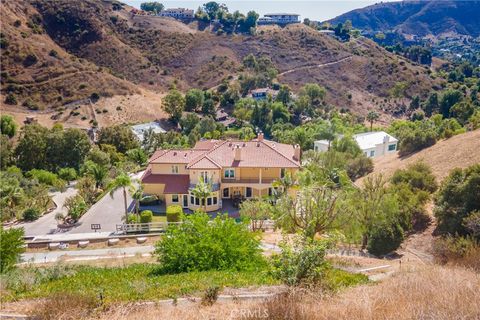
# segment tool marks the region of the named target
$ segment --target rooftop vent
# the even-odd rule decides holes
[[[173,154],[175,157],[177,154],[176,150]]]

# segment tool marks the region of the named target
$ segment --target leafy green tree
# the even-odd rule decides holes
[[[263,230],[265,221],[270,218],[272,210],[271,204],[267,201],[261,200],[248,200],[241,203],[240,208],[240,216],[245,219],[249,220],[251,230],[254,232],[256,231]]]
[[[185,99],[181,93],[177,89],[173,88],[169,92],[164,98],[162,102],[162,106],[165,112],[170,116],[171,120],[177,123],[180,119],[184,110],[185,103]]]
[[[98,135],[98,144],[101,145],[101,150],[104,145],[111,145],[115,147],[116,151],[123,153],[126,153],[128,150],[138,148],[139,146],[139,142],[136,136],[128,126],[124,125],[114,125],[116,126],[107,127],[100,129]],[[112,154],[110,154],[110,160],[113,162],[117,162],[112,158]]]
[[[471,215],[480,210],[480,183],[480,163],[462,170],[458,168],[451,171],[449,175],[443,182],[439,190],[435,200],[435,206],[434,213],[438,223],[438,230],[443,233],[454,235],[468,235],[469,231],[465,226],[465,222]]]
[[[213,1],[211,1],[204,4],[203,7],[204,12],[208,15],[209,19],[212,20],[216,18],[219,11],[220,11],[221,7],[222,6],[218,3]]]
[[[4,273],[14,268],[19,259],[21,254],[25,252],[24,239],[24,232],[23,228],[11,228],[7,230],[4,230],[3,226],[0,225],[0,273]]]
[[[462,125],[465,125],[474,113],[476,109],[473,104],[469,101],[463,101],[456,103],[450,110],[450,112],[451,116],[456,118]]]
[[[429,97],[425,103],[423,107],[427,116],[431,116],[434,111],[439,110],[439,102],[438,95],[436,92],[432,92]]]
[[[214,116],[216,111],[215,104],[216,103],[212,100],[214,99],[206,99],[203,104],[202,107],[202,113],[207,116]]]
[[[102,151],[98,146],[94,146],[89,152],[85,160],[87,161],[89,160],[99,165],[107,167],[110,166],[110,157],[109,153]]]
[[[198,89],[191,89],[186,93],[185,98],[185,110],[188,111],[198,111],[202,108],[204,101],[204,94],[202,90]]]
[[[17,146],[15,152],[17,159],[17,163],[18,167],[25,171],[28,171],[35,168],[45,168],[47,163],[46,154],[47,142],[46,138],[48,130],[40,125],[32,124],[24,127],[20,135],[20,138]]]
[[[370,111],[367,115],[367,121],[371,122],[370,123],[370,131],[372,131],[373,127],[373,123],[377,120],[378,120],[380,116],[379,115],[378,113],[374,111]]]
[[[402,228],[399,224],[395,223],[388,223],[383,223],[374,226],[372,230],[370,230],[367,248],[368,252],[374,255],[379,256],[384,255],[390,253],[398,248],[401,244],[404,238],[404,233]]]
[[[282,102],[284,105],[288,105],[292,100],[290,87],[286,85],[282,85],[279,90],[276,97],[276,101]]]
[[[127,157],[132,161],[140,166],[146,164],[148,158],[143,149],[139,148],[134,148],[136,149],[131,149],[126,152]]]
[[[218,216],[212,220],[204,212],[198,212],[192,215],[185,216],[182,224],[168,226],[166,233],[156,245],[155,253],[160,263],[160,273],[175,273],[212,270],[251,270],[263,265],[265,261],[261,253],[260,243],[255,233],[249,231],[246,223],[236,223],[234,219],[223,216]]]
[[[450,89],[442,93],[442,95],[439,103],[440,109],[440,111],[444,118],[446,118],[450,117],[450,110],[452,107],[463,99],[463,94],[458,90]]]
[[[6,135],[2,134],[0,136],[0,144],[1,148],[0,157],[0,169],[4,169],[14,164],[14,150],[13,143],[10,138]]]
[[[288,123],[290,119],[290,114],[287,107],[282,103],[280,102],[276,102],[271,105],[272,113],[272,121],[275,122],[281,122]]]
[[[307,109],[309,109],[313,110],[319,107],[322,103],[326,95],[326,90],[322,87],[317,84],[311,83],[307,83],[307,84],[303,86],[300,90],[299,95],[300,98],[305,97],[308,104]]]
[[[68,216],[74,221],[78,221],[79,218],[86,212],[88,208],[86,203],[84,199],[81,195],[77,194],[77,195],[69,197],[65,200],[64,207],[67,208]]]
[[[90,141],[87,134],[83,131],[79,129],[68,129],[64,131],[63,138],[63,158],[61,163],[55,164],[61,167],[69,167],[74,168],[78,170],[80,166],[83,162],[87,155],[91,147]]]
[[[344,195],[340,192],[326,187],[311,187],[307,188],[302,188],[295,197],[285,194],[277,201],[274,211],[274,218],[277,224],[286,230],[299,231],[306,237],[312,239],[318,234],[324,233],[333,229],[336,221],[340,218],[340,215],[348,215],[348,207],[342,205]]]
[[[118,189],[122,189],[124,201],[125,216],[125,220],[127,223],[128,219],[128,212],[127,195],[127,191],[132,193],[134,192],[133,187],[133,182],[129,175],[128,174],[122,173],[119,175],[113,180],[108,184],[107,189],[112,190],[110,191],[110,195],[113,199],[114,192]]]
[[[17,129],[17,125],[12,116],[3,114],[5,115],[1,115],[0,120],[0,133],[7,136],[11,138],[16,135]]]
[[[94,179],[95,183],[95,189],[97,189],[104,186],[105,181],[108,175],[108,169],[104,166],[100,164],[92,162],[90,160],[85,163],[85,168],[86,174]]]
[[[196,126],[199,123],[200,119],[195,113],[188,113],[180,119],[180,125],[184,134],[188,135]]]
[[[152,2],[145,2],[140,5],[141,10],[157,13],[163,11],[164,7],[165,6],[161,3],[154,1]]]

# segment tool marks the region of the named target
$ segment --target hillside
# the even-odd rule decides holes
[[[95,92],[109,96],[131,94],[139,90],[129,82],[113,76],[93,63],[69,53],[56,43],[44,32],[41,22],[41,17],[34,7],[23,1],[8,1],[2,3],[0,16],[2,33],[2,37],[5,41],[2,45],[1,63],[2,67],[2,95],[9,93],[15,94],[19,105],[23,104],[30,109],[40,109],[64,105],[89,96]]]
[[[374,5],[348,12],[328,21],[333,24],[350,20],[355,28],[367,31],[396,31],[402,34],[409,35],[414,35],[422,37],[433,35],[436,36],[457,34],[478,37],[480,34],[480,1],[460,1],[449,0],[445,1],[410,1],[378,3]]]
[[[279,72],[278,80],[296,89],[309,82],[318,82],[327,89],[327,102],[335,106],[345,108],[364,115],[372,108],[382,113],[384,122],[393,117],[402,116],[405,111],[403,105],[414,95],[426,96],[433,87],[439,88],[442,81],[431,79],[427,68],[421,67],[388,52],[369,40],[362,38],[343,43],[303,25],[258,28],[256,35],[218,35],[207,28],[203,32],[195,22],[189,25],[167,18],[134,15],[130,13],[131,7],[112,0],[85,0],[80,3],[64,0],[53,1],[25,0],[16,2],[2,3],[2,31],[9,44],[8,54],[2,55],[2,64],[8,77],[2,77],[2,95],[6,94],[13,86],[20,105],[30,98],[40,109],[63,105],[69,102],[89,97],[94,91],[106,97],[144,92],[151,94],[166,92],[173,82],[181,91],[196,87],[205,89],[213,87],[241,71],[241,61],[247,54],[270,57]],[[390,97],[390,90],[399,82],[406,82],[406,101],[393,101]],[[31,51],[39,58],[36,63],[26,66],[25,59]],[[56,53],[56,58],[50,55],[52,48]],[[17,20],[21,21],[20,27],[15,26]],[[30,112],[24,107],[22,112]]]
[[[449,139],[440,141],[430,147],[406,157],[399,157],[398,153],[376,158],[374,161],[374,172],[371,174],[383,173],[386,177],[390,177],[398,169],[403,169],[408,165],[418,161],[422,161],[429,165],[432,169],[433,173],[437,178],[440,181],[447,177],[450,171],[455,168],[464,168],[480,162],[480,129],[463,134],[457,135]]]

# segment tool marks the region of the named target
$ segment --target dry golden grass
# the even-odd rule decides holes
[[[366,285],[352,288],[332,296],[316,292],[296,292],[280,296],[267,302],[244,301],[220,301],[211,306],[203,306],[197,302],[183,302],[176,306],[163,304],[119,305],[92,318],[104,320],[111,319],[131,320],[136,319],[148,320],[159,319],[273,319],[315,320],[320,319],[396,319],[400,320],[415,319],[480,319],[480,275],[468,269],[436,266],[426,266],[418,269],[404,270],[378,284]]]
[[[453,168],[464,168],[480,162],[480,129],[473,131],[458,135],[446,140],[439,141],[434,145],[411,155],[404,157],[400,157],[396,154],[388,155],[374,159],[374,174],[382,173],[387,178],[391,176],[396,170],[405,168],[407,166],[418,161],[423,161],[431,167],[433,173],[439,181],[443,180]],[[357,180],[356,184],[360,183],[364,178]]]

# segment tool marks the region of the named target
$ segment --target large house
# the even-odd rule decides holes
[[[194,10],[190,9],[182,8],[171,8],[163,10],[158,14],[161,16],[166,17],[170,17],[181,20],[189,20],[194,18]]]
[[[226,140],[200,140],[192,149],[180,150],[157,150],[150,159],[148,167],[142,178],[145,193],[156,195],[165,202],[166,206],[177,204],[187,209],[194,210],[202,208],[211,211],[220,210],[225,200],[236,198],[246,199],[270,195],[274,192],[273,182],[282,178],[287,172],[294,174],[300,167],[301,147],[278,143],[264,139],[263,134],[259,134],[257,138],[249,142]],[[208,182],[211,186],[212,193],[203,204],[202,199],[196,198],[191,191],[201,179]]]
[[[269,14],[265,14],[264,17],[258,19],[258,24],[261,25],[276,24],[283,25],[295,23],[299,23],[299,16],[298,14],[286,13],[271,13]]]
[[[381,131],[377,132],[370,132],[358,134],[352,136],[357,143],[364,154],[368,157],[372,158],[396,152],[397,148],[398,140],[392,136],[385,132]],[[329,141],[325,140],[314,141],[314,150],[320,152],[327,151],[329,147]]]

